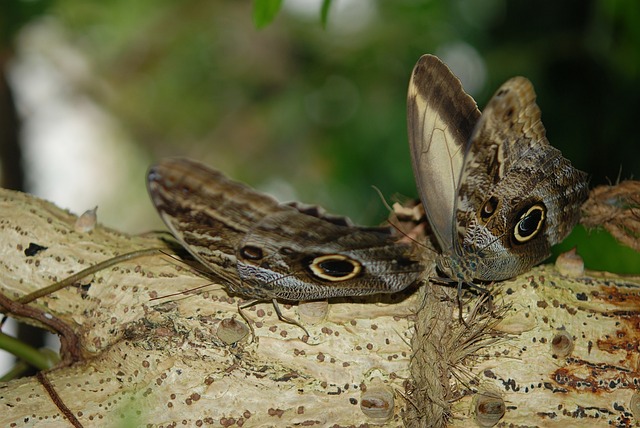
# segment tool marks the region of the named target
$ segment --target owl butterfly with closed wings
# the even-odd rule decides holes
[[[548,142],[531,82],[523,77],[512,78],[501,86],[481,114],[472,97],[465,93],[459,80],[436,56],[423,55],[413,70],[408,92],[408,129],[414,175],[429,223],[442,251],[437,260],[439,270],[461,286],[474,280],[493,281],[508,279],[526,271],[549,256],[551,246],[563,240],[578,221],[580,207],[588,195],[587,174],[576,169]]]
[[[423,271],[420,258],[415,253],[412,245],[399,243],[392,228],[371,228],[354,226],[345,218],[322,214],[317,208],[283,204],[242,184],[230,180],[221,173],[187,159],[166,159],[152,167],[148,174],[148,188],[152,201],[163,220],[177,240],[199,261],[217,277],[223,279],[229,291],[254,301],[277,300],[297,301],[398,292],[415,282]]]

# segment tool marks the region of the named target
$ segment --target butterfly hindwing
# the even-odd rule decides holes
[[[308,215],[291,208],[265,217],[249,231],[241,243],[237,252],[239,276],[246,282],[265,289],[272,289],[278,298],[289,300],[307,300],[343,296],[356,296],[400,291],[417,280],[423,268],[413,252],[411,245],[398,243],[392,228],[368,228],[333,223],[321,217]]]
[[[192,161],[184,159],[166,159],[151,168],[148,175],[148,189],[155,207],[177,240],[198,260],[215,274],[223,277],[230,291],[254,299],[312,300],[338,296],[351,296],[397,292],[412,284],[421,275],[423,268],[419,257],[413,253],[413,247],[409,244],[399,243],[391,228],[370,228],[354,226],[344,218],[324,215],[318,210],[282,204],[270,197],[229,179],[219,172]]]
[[[503,84],[488,103],[473,133],[465,156],[456,206],[456,218],[459,225],[456,235],[464,252],[481,254],[474,277],[486,280],[496,280],[508,278],[526,270],[549,256],[551,246],[564,239],[578,220],[580,206],[587,196],[586,174],[577,170],[548,142],[533,88],[527,78],[515,77]]]

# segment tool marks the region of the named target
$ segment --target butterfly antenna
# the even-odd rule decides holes
[[[406,238],[416,245],[437,255],[439,253],[438,252],[424,243],[419,241],[415,238],[411,236],[407,233],[401,230],[398,225],[391,221],[387,219],[386,222],[389,226],[396,230],[399,234]]]
[[[204,278],[209,279],[211,274],[209,270],[201,269],[188,263],[184,260],[180,258],[175,254],[169,253],[163,250],[158,251],[164,255],[168,257],[177,264],[185,266],[192,272],[199,276]],[[169,294],[151,298],[150,301],[158,300],[182,295],[186,296],[193,293],[195,291],[217,284],[210,282],[209,283],[189,289]],[[201,265],[201,263],[194,259],[197,263]]]
[[[151,301],[182,295],[186,296],[193,293],[193,292],[209,286],[214,285],[213,283],[209,282],[209,283],[196,287],[182,291],[165,295],[150,298],[150,302]]]
[[[188,261],[181,258],[177,255],[168,253],[164,251],[160,251],[162,253],[170,258],[178,264],[186,266],[190,270],[197,275],[202,277],[209,278],[212,274],[211,270],[205,268],[204,270],[198,266],[205,266],[201,262],[194,258],[189,259]],[[196,262],[196,265],[189,264],[190,260]],[[190,253],[188,257],[192,257]]]
[[[386,200],[386,199],[382,192],[377,186],[373,185],[372,186],[373,190],[377,193],[381,201],[388,211],[391,213],[393,212],[393,208],[390,206]]]
[[[387,218],[386,223],[400,234],[418,246],[431,252],[437,254],[437,251],[423,243],[418,241],[407,233],[401,230],[399,226]],[[390,214],[395,214],[395,211],[392,206],[389,205],[381,191],[375,186],[371,186],[378,194],[383,204]]]
[[[478,249],[477,254],[481,254],[488,248],[503,237],[505,236],[506,232],[504,232],[496,237],[490,241],[485,245]]]

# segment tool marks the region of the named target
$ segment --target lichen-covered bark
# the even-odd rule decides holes
[[[542,266],[514,280],[492,285],[492,302],[464,295],[465,324],[459,322],[456,289],[430,285],[402,294],[373,299],[331,300],[326,318],[313,325],[303,321],[311,336],[303,341],[301,328],[278,320],[271,304],[259,304],[245,311],[254,324],[255,340],[226,344],[217,331],[231,317],[243,322],[237,311],[238,297],[229,297],[222,286],[215,283],[188,295],[162,297],[210,283],[167,255],[140,258],[97,273],[29,305],[68,327],[78,338],[74,362],[45,373],[57,396],[52,397],[37,378],[20,379],[0,385],[0,426],[70,426],[60,410],[63,403],[83,426],[117,426],[127,419],[132,426],[353,426],[382,424],[386,426],[474,426],[478,390],[503,400],[505,412],[498,424],[520,426],[620,426],[637,424],[630,412],[640,377],[640,287],[637,280],[591,273],[581,278],[562,278],[552,266]],[[163,245],[156,237],[132,237],[101,227],[82,233],[74,231],[75,217],[43,201],[18,193],[0,190],[0,292],[14,299],[118,254]],[[395,399],[390,419],[374,419],[361,408],[383,406],[390,390]],[[24,255],[31,242],[48,248],[30,256]],[[283,307],[285,314],[297,320],[298,307]],[[484,405],[482,411],[497,408]]]
[[[234,318],[242,321],[237,308],[237,298],[229,297],[223,287],[214,283],[192,294],[153,299],[211,283],[168,256],[138,258],[79,281],[80,287],[69,287],[32,303],[72,328],[79,337],[81,359],[71,365],[45,373],[60,398],[84,426],[105,426],[119,423],[124,418],[132,418],[139,426],[202,425],[226,426],[358,425],[373,421],[361,411],[363,389],[376,377],[395,391],[402,391],[409,376],[410,343],[415,296],[404,294],[372,300],[344,300],[331,303],[325,322],[305,326],[312,336],[303,342],[301,328],[278,320],[271,304],[260,304],[244,310],[254,322],[256,340],[227,345],[218,338],[217,330],[223,319]],[[127,236],[100,226],[88,233],[76,233],[74,227],[75,217],[47,203],[17,192],[0,192],[1,292],[13,299],[116,255],[145,248],[163,246],[158,239]],[[0,426],[43,426],[55,422],[67,427],[58,408],[35,377],[0,384]],[[401,426],[402,395],[396,393],[396,410],[388,426]],[[31,242],[48,248],[32,256],[24,255]],[[296,317],[296,309],[281,305],[285,315]]]
[[[590,271],[580,278],[562,278],[553,266],[546,264],[516,279],[493,286],[493,315],[481,311],[488,306],[472,302],[468,304],[477,310],[467,321],[467,326],[453,322],[446,328],[436,329],[441,322],[438,318],[425,319],[423,315],[434,311],[422,310],[418,314],[417,334],[414,338],[414,352],[422,358],[412,372],[417,381],[427,389],[421,390],[417,385],[414,394],[425,402],[407,420],[410,426],[479,426],[476,421],[476,401],[480,393],[500,396],[506,410],[498,426],[559,427],[640,426],[640,408],[638,402],[640,379],[640,286],[637,278],[624,278]],[[433,370],[442,366],[448,371],[442,377],[448,399],[441,404],[429,397],[433,395]],[[429,416],[435,407],[440,412],[437,424]],[[480,409],[480,417],[486,417],[486,409]]]

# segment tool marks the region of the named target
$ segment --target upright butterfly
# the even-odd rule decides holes
[[[437,260],[438,269],[460,284],[480,280],[487,281],[508,279],[524,272],[550,255],[550,247],[564,239],[578,221],[580,207],[588,195],[587,174],[576,169],[548,142],[532,85],[523,77],[512,78],[501,86],[481,114],[472,97],[465,93],[460,82],[436,56],[423,55],[413,69],[408,92],[408,130],[413,169],[418,189],[430,224],[442,251]]]

